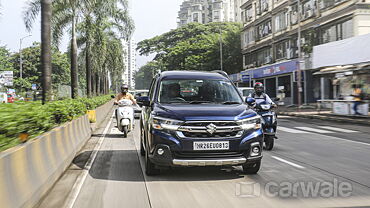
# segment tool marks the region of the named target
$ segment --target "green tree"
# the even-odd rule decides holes
[[[58,46],[61,39],[65,31],[65,30],[69,29],[71,37],[71,45],[70,49],[71,61],[71,80],[72,98],[76,98],[78,95],[78,84],[77,51],[77,44],[76,27],[77,21],[79,16],[82,11],[80,5],[83,2],[80,0],[53,0],[51,6],[53,15],[51,19],[52,35],[54,44]],[[28,7],[25,12],[24,19],[27,29],[31,30],[34,22],[39,14],[41,6],[41,0],[30,0],[28,3]]]
[[[36,42],[30,47],[22,49],[23,61],[23,79],[19,79],[19,53],[12,54],[10,60],[11,65],[14,70],[15,86],[18,91],[23,91],[31,89],[31,84],[37,84],[37,86],[42,86],[42,76],[41,53],[41,44]],[[53,47],[51,56],[52,58],[52,71],[51,75],[52,83],[52,87],[55,91],[59,85],[70,85],[70,75],[69,77],[70,70],[70,66],[69,61],[68,54],[62,53],[55,47]]]
[[[11,58],[11,54],[10,52],[5,46],[1,46],[0,49],[0,71],[14,71],[14,69],[12,63],[10,62]]]
[[[135,81],[135,85],[136,89],[149,89],[151,82],[153,78],[161,68],[160,63],[155,61],[150,61],[152,62],[149,62],[145,65],[141,67],[140,68],[134,75]]]
[[[103,74],[103,82],[107,80],[106,77],[107,71],[105,70],[103,65],[108,64],[105,62],[110,62],[111,70],[107,70],[113,74],[117,74],[112,72],[117,69],[120,73],[123,67],[122,64],[118,64],[120,68],[116,67],[118,63],[117,61],[122,61],[123,52],[121,43],[118,43],[121,38],[127,39],[131,34],[134,28],[133,23],[128,13],[128,5],[126,0],[96,0],[94,1],[86,1],[85,6],[84,19],[78,27],[80,38],[79,44],[83,46],[85,59],[87,95],[90,96],[92,92],[93,85],[95,85],[95,94],[102,90],[97,90],[100,85],[100,76],[97,74]],[[108,45],[107,42],[111,42]],[[91,79],[95,77],[97,79]]]
[[[222,31],[223,57],[224,62],[223,67],[226,72],[231,73],[239,72],[242,68],[242,56],[240,48],[240,37],[241,25],[238,23],[211,23],[207,24],[191,23],[156,37],[142,41],[138,43],[138,48],[140,55],[157,54],[155,60],[161,62],[165,70],[200,70],[207,71],[220,69],[220,48],[219,44],[220,38],[220,30]]]

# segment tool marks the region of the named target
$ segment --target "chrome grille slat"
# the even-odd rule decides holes
[[[201,138],[214,139],[220,139],[240,137],[240,131],[242,131],[242,128],[234,121],[189,121],[191,122],[187,122],[181,126],[178,130],[178,136],[182,137],[183,138],[198,138],[203,139]],[[207,131],[207,126],[212,124],[216,126],[216,132],[211,134]]]

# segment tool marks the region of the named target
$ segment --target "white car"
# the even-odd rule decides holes
[[[244,101],[248,96],[254,92],[254,88],[250,87],[238,87],[238,89],[240,92],[243,98]]]

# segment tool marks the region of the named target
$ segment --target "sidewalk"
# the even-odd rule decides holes
[[[278,107],[277,111],[278,115],[282,115],[293,116],[303,118],[316,119],[332,121],[359,124],[366,125],[370,125],[370,113],[369,116],[361,116],[347,115],[349,116],[343,115],[336,115],[332,113],[330,109],[323,109],[319,112],[316,108],[307,108],[299,109],[299,110],[295,107],[278,106]]]

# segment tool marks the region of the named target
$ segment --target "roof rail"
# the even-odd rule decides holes
[[[222,75],[225,77],[229,78],[228,74],[224,71],[220,70],[213,70],[215,71],[211,71]]]

